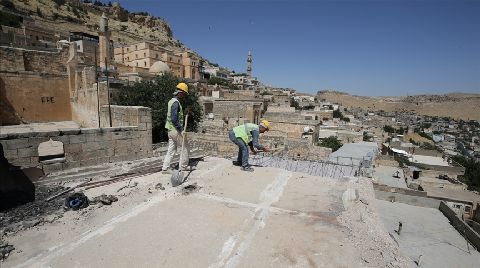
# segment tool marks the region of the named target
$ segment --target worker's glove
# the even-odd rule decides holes
[[[257,155],[257,151],[256,150],[252,150],[252,154],[255,155]]]

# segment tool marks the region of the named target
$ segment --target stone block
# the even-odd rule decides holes
[[[80,167],[80,161],[68,161],[67,159],[67,162],[63,163],[63,168],[64,170],[73,168],[77,168]]]
[[[10,163],[11,164],[16,166],[27,167],[31,166],[32,162],[30,157],[26,157],[22,158],[16,158],[11,160]]]
[[[147,123],[139,123],[138,126],[138,130],[142,131],[146,131],[147,129]]]
[[[69,143],[72,144],[80,143],[84,143],[86,142],[86,138],[85,135],[71,135],[73,136],[69,136]]]
[[[60,131],[42,131],[40,132],[32,132],[32,136],[39,137],[55,137],[60,135]]]
[[[103,127],[102,129],[101,127],[101,132],[116,132],[121,131],[121,127]]]
[[[62,163],[55,163],[53,164],[43,165],[42,167],[43,171],[45,174],[49,174],[51,173],[60,171],[64,169],[64,164]]]
[[[82,151],[86,152],[90,151],[94,151],[98,150],[103,149],[103,144],[102,146],[101,142],[87,142],[82,144]]]
[[[95,141],[107,141],[112,140],[112,133],[110,132],[101,132],[103,133],[99,133],[95,135],[94,140]]]
[[[63,135],[76,135],[80,134],[81,130],[78,128],[63,128],[65,129],[60,129],[60,134]]]
[[[69,154],[82,152],[82,147],[80,143],[76,143],[74,144],[65,144],[64,147],[65,154],[69,153]]]
[[[31,147],[29,148],[21,148],[17,150],[18,154],[18,157],[22,158],[23,157],[29,157],[38,156],[38,150],[35,148]]]
[[[18,156],[18,151],[17,149],[7,150],[9,149],[5,150],[4,151],[4,156],[8,159],[13,158],[17,158]]]
[[[22,139],[6,140],[4,144],[4,149],[17,149],[33,147],[29,142],[28,138],[24,138]]]
[[[101,129],[97,128],[81,128],[81,134],[92,134],[97,133],[101,131]]]

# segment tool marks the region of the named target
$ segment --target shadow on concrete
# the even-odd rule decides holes
[[[11,164],[8,161],[5,157],[4,152],[3,146],[0,142],[0,212],[35,200],[35,186],[25,172],[18,167]]]
[[[23,123],[23,121],[19,115],[16,112],[14,108],[8,100],[6,96],[6,92],[5,83],[1,77],[0,78],[0,107],[2,107],[0,110],[0,126],[5,125],[14,125]]]

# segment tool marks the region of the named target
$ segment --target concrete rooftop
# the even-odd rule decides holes
[[[448,219],[443,215],[441,211],[435,208],[427,208],[409,205],[396,202],[394,203],[376,199],[375,204],[378,210],[380,217],[384,223],[388,231],[395,239],[398,243],[401,250],[410,260],[409,267],[478,267],[480,260],[480,253],[471,246],[450,223]],[[402,221],[402,230],[399,235],[394,231],[398,229],[398,221]],[[422,254],[420,266],[417,266],[414,262],[418,260]]]
[[[5,267],[133,267],[294,267],[360,267],[365,266],[386,267],[406,267],[406,258],[400,254],[398,248],[385,230],[376,213],[372,184],[367,178],[350,178],[339,179],[325,178],[268,167],[257,167],[253,173],[242,172],[238,167],[233,167],[228,159],[206,158],[189,177],[188,184],[197,183],[199,191],[187,194],[179,187],[173,188],[168,185],[170,176],[156,173],[132,179],[139,184],[132,188],[121,188],[126,182],[90,189],[83,192],[90,198],[103,194],[116,194],[120,200],[109,206],[92,205],[83,210],[66,212],[61,219],[11,235],[6,239],[18,249],[4,262]],[[165,186],[166,190],[158,190],[154,187],[159,181]]]

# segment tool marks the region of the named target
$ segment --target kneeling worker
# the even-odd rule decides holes
[[[269,122],[263,119],[259,125],[251,123],[247,123],[243,125],[240,125],[234,128],[229,131],[229,137],[232,142],[236,144],[239,148],[237,160],[232,163],[237,166],[242,166],[242,171],[253,171],[253,169],[248,162],[249,158],[249,154],[248,150],[247,145],[249,146],[253,154],[257,154],[256,153],[255,149],[265,152],[271,151],[258,143],[259,134],[269,130]]]

